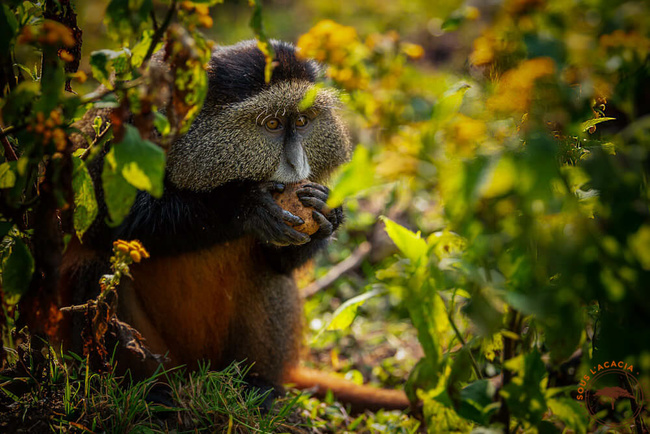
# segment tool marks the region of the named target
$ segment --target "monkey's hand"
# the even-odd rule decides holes
[[[243,223],[245,232],[253,235],[262,242],[269,243],[279,246],[300,245],[307,243],[311,240],[309,236],[290,227],[305,223],[301,218],[281,208],[273,199],[273,193],[283,193],[285,185],[277,182],[270,181],[255,184],[248,190],[243,199],[246,211]]]
[[[296,191],[297,196],[304,206],[313,208],[312,217],[319,226],[319,230],[311,236],[314,239],[325,239],[331,236],[341,224],[343,220],[343,212],[341,207],[332,209],[327,206],[327,201],[329,194],[329,189],[322,185],[315,183],[306,184]]]

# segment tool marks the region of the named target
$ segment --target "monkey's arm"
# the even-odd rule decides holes
[[[139,192],[135,202],[127,218],[115,231],[114,238],[139,239],[154,255],[166,255],[197,250],[251,235],[264,244],[297,245],[310,242],[309,236],[296,231],[286,223],[295,225],[304,223],[301,219],[282,209],[274,201],[271,193],[283,190],[283,185],[273,182],[237,182],[227,184],[208,192],[202,193],[176,189],[168,185],[162,198],[155,198],[145,192]]]

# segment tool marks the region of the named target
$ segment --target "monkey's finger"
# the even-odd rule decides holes
[[[292,226],[298,226],[304,224],[304,220],[301,218],[297,216],[286,210],[282,210],[282,219],[286,222]]]
[[[330,236],[334,232],[334,228],[332,223],[321,213],[316,211],[312,211],[312,216],[314,220],[319,225],[319,229],[313,236],[316,238],[326,238]]]
[[[333,224],[334,228],[335,231],[341,223],[342,223],[344,218],[343,211],[342,207],[336,207],[338,208],[331,209],[330,213],[326,215],[327,219]]]
[[[330,212],[330,208],[327,206],[326,202],[315,197],[307,196],[299,198],[302,204],[307,207],[311,207],[320,212],[324,214],[328,214]]]
[[[304,184],[303,188],[304,187],[308,187],[319,190],[328,195],[330,191],[329,188],[323,185],[316,183],[307,183],[309,184]]]
[[[285,189],[285,184],[279,182],[273,181],[271,181],[269,186],[268,187],[268,191],[272,192],[283,193]]]
[[[327,202],[328,194],[320,190],[309,187],[302,187],[296,191],[298,198],[309,197],[314,197],[319,199],[324,202]]]
[[[297,245],[301,245],[311,241],[311,238],[307,235],[303,233],[297,231],[285,225],[284,234],[287,240],[289,240],[290,244]]]

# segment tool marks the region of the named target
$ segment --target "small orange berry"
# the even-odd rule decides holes
[[[211,16],[207,15],[203,15],[199,17],[199,22],[203,27],[207,28],[211,28],[213,24],[213,20]]]
[[[55,32],[54,31],[50,31],[46,34],[44,42],[49,45],[53,45],[57,43],[60,39],[59,35]]]
[[[189,12],[193,10],[194,10],[195,5],[190,1],[183,1],[180,6],[181,6],[181,8]]]
[[[61,59],[66,62],[71,62],[75,60],[73,55],[69,52],[66,50],[60,50],[58,54]]]
[[[201,15],[209,15],[209,10],[208,6],[200,4],[196,5],[195,4],[195,9],[198,14]]]

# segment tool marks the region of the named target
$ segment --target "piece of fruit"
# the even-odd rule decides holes
[[[296,216],[300,217],[305,223],[297,226],[291,226],[296,230],[307,235],[311,235],[318,231],[319,226],[312,216],[313,208],[304,206],[298,197],[296,193],[302,186],[309,183],[308,181],[303,181],[298,183],[285,185],[285,190],[281,193],[274,193],[273,197],[275,201],[280,207]]]

